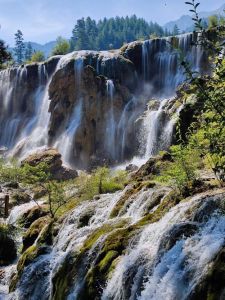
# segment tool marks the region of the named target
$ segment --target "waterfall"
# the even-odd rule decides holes
[[[82,106],[83,102],[81,97],[78,104],[75,107],[70,119],[69,118],[68,126],[64,132],[58,137],[56,142],[53,146],[58,149],[62,156],[63,162],[69,165],[70,165],[71,159],[71,153],[73,149],[73,142],[75,138],[76,140],[76,132],[80,124],[82,115]]]
[[[168,149],[171,143],[173,132],[175,121],[175,117],[171,118],[166,111],[167,104],[174,99],[165,99],[159,103],[158,107],[154,108],[148,107],[148,109],[145,113],[143,120],[142,132],[141,135],[142,139],[141,144],[141,151],[145,158],[147,159],[152,156],[156,155],[159,151]],[[157,107],[157,103],[156,104]]]
[[[125,300],[130,299],[134,300],[161,299],[188,299],[188,295],[193,291],[195,287],[205,276],[212,261],[225,242],[225,218],[223,214],[223,204],[224,194],[219,190],[213,193],[194,196],[169,209],[159,220],[142,226],[138,226],[126,247],[116,260],[114,265],[98,299],[107,300]],[[147,213],[154,213],[170,192],[168,188],[158,188],[142,189],[135,195],[129,196],[120,209],[117,217],[111,217],[113,211],[130,187],[127,187],[124,191],[113,194],[100,195],[99,199],[81,202],[75,209],[68,214],[61,225],[53,246],[44,253],[40,255],[31,263],[27,265],[17,286],[16,292],[9,296],[9,300],[16,296],[20,299],[47,299],[53,297],[53,279],[60,271],[60,267],[66,263],[77,267],[74,272],[73,279],[67,289],[66,299],[80,299],[87,275],[96,263],[106,240],[109,234],[124,229],[131,228],[125,233],[128,234]],[[76,258],[85,243],[98,230],[102,232],[87,252],[83,253],[81,266],[73,262],[72,257]],[[60,274],[62,278],[70,274]],[[206,211],[210,212],[205,216]]]
[[[180,65],[178,51],[174,51],[172,45],[179,46],[187,58],[191,60],[194,70],[204,72],[205,55],[200,47],[193,47],[191,42],[198,38],[196,34],[185,34],[175,37],[161,38],[140,42],[141,48],[132,56],[119,50],[107,51],[79,51],[52,58],[46,62],[7,69],[0,72],[0,104],[2,109],[0,113],[0,147],[8,147],[8,155],[17,155],[20,159],[33,151],[51,146],[55,146],[62,152],[63,158],[67,163],[76,164],[80,167],[87,167],[93,156],[98,162],[103,157],[112,164],[121,163],[134,157],[140,155],[139,135],[140,131],[136,122],[143,113],[147,103],[152,99],[163,100],[174,96],[176,88],[185,78],[183,71]],[[146,158],[157,153],[160,148],[164,149],[170,144],[173,122],[163,121],[165,115],[162,103],[158,111],[148,111],[144,119],[142,131],[143,140],[141,152],[145,152]],[[129,47],[135,51],[136,43],[131,43]],[[146,152],[142,149],[144,143]],[[90,142],[85,141],[88,136]]]
[[[106,147],[108,151],[114,160],[116,157],[116,139],[115,141],[116,135],[116,123],[114,113],[114,97],[115,89],[114,84],[112,80],[107,80],[106,83],[107,94],[107,98],[109,109],[108,115],[107,118],[106,137]]]
[[[189,61],[194,71],[201,72],[203,68],[202,64],[203,54],[204,54],[202,48],[199,46],[193,46],[192,42],[196,40],[195,34],[186,33],[175,37],[160,38],[149,40],[144,41],[142,45],[142,74],[143,78],[146,83],[150,83],[153,88],[153,93],[159,97],[163,98],[171,97],[174,93],[177,86],[185,80],[185,75],[182,68],[180,64],[180,52]],[[175,49],[178,47],[179,51]]]
[[[16,145],[11,152],[13,154],[19,151],[22,158],[26,156],[33,151],[40,149],[48,145],[48,126],[50,118],[49,109],[49,101],[48,90],[52,77],[51,75],[49,79],[44,65],[38,65],[38,77],[39,85],[34,95],[34,113],[32,117],[27,124],[19,136],[18,141],[19,141]],[[45,85],[46,81],[48,83]]]

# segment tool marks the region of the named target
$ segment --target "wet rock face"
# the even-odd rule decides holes
[[[86,54],[83,59],[82,66],[78,65],[79,58],[69,60],[64,67],[59,69],[54,76],[49,87],[49,95],[51,100],[49,109],[51,114],[49,129],[50,144],[60,143],[59,138],[60,134],[66,131],[70,134],[70,127],[73,121],[77,118],[77,123],[71,130],[72,132],[76,126],[76,131],[71,133],[70,142],[71,150],[69,154],[68,160],[73,162],[77,166],[86,168],[92,166],[99,165],[98,157],[100,157],[102,162],[109,164],[117,160],[122,158],[118,149],[121,149],[121,145],[115,145],[116,141],[122,143],[123,128],[119,129],[119,124],[123,125],[121,121],[124,109],[132,97],[130,92],[130,88],[135,86],[134,65],[127,59],[117,56],[106,60],[102,66],[101,75],[97,72],[96,68],[97,59],[94,54]],[[135,149],[136,133],[134,129],[135,124],[133,123],[126,137],[125,157],[130,155],[130,149]],[[105,76],[113,76],[109,78],[117,78],[114,82],[109,82]],[[66,150],[62,144],[59,148],[62,153]],[[91,65],[86,64],[91,61]],[[114,151],[111,147],[115,147]]]

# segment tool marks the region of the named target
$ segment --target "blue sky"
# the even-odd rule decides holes
[[[144,17],[148,21],[155,21],[162,25],[169,21],[174,20],[187,13],[188,9],[183,0],[0,0],[0,23],[1,25],[0,36],[11,45],[13,44],[14,34],[17,29],[21,29],[24,34],[25,40],[35,41],[40,43],[44,43],[53,40],[60,35],[70,37],[73,26],[78,18],[89,16],[98,20],[104,17],[109,17],[118,15],[123,16],[135,14],[140,17]],[[209,11],[217,9],[224,4],[224,0],[201,0],[201,11]]]

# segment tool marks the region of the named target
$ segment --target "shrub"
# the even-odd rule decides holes
[[[97,194],[110,193],[123,189],[125,183],[127,179],[127,172],[123,171],[111,171],[107,168],[105,167],[102,167],[98,168],[89,175],[81,174],[80,178],[78,180],[78,184],[80,193],[84,199],[89,199],[93,198],[93,196]]]
[[[163,182],[168,182],[178,189],[181,194],[185,196],[189,194],[193,187],[198,177],[197,170],[201,165],[201,160],[199,154],[197,150],[186,146],[181,145],[171,146],[170,150],[173,162],[167,164],[163,173],[158,179]]]

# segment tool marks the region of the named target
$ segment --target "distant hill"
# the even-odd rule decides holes
[[[38,51],[42,51],[47,59],[50,55],[52,51],[52,50],[56,44],[56,41],[52,41],[47,43],[42,45],[42,44],[37,43],[33,42],[30,42],[33,49],[33,50]],[[14,57],[14,52],[12,47],[10,48],[9,49],[9,50],[12,54]],[[27,46],[28,42],[25,42],[25,46]]]
[[[192,16],[188,15],[183,15],[178,19],[174,21],[171,21],[167,23],[164,25],[164,29],[166,29],[170,31],[173,31],[174,26],[177,25],[181,32],[183,31],[188,32],[193,30],[193,23]],[[224,9],[225,9],[225,4],[218,9],[214,11],[206,12],[202,12],[199,14],[201,18],[207,18],[212,15],[220,15],[222,14]]]
[[[42,51],[45,55],[45,57],[48,57],[50,54],[52,50],[56,44],[56,41],[53,41],[49,42],[45,44],[39,44],[34,42],[30,42],[32,47],[35,51]],[[29,43],[25,43],[26,45]]]

